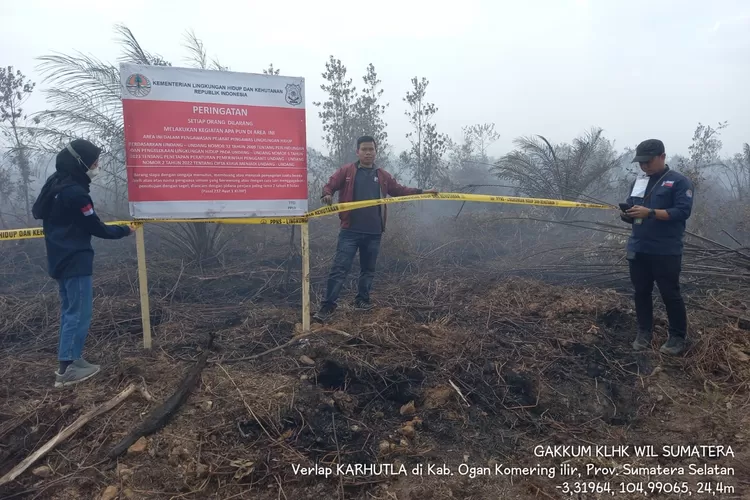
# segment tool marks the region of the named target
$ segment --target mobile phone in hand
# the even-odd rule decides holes
[[[625,212],[631,208],[632,208],[631,205],[626,204],[628,203],[619,203],[619,207],[623,213],[624,212]]]

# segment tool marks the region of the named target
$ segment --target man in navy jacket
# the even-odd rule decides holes
[[[86,140],[78,139],[67,145],[56,157],[56,172],[48,178],[33,207],[33,214],[36,219],[42,219],[47,255],[49,275],[58,282],[61,302],[61,319],[58,357],[59,369],[56,373],[55,387],[62,387],[84,381],[99,372],[100,367],[84,360],[82,354],[92,316],[93,300],[93,285],[92,281],[94,252],[91,242],[92,236],[107,239],[119,239],[130,235],[134,230],[133,225],[107,226],[97,217],[93,202],[89,195],[91,181],[98,172],[98,163],[101,149]]]
[[[659,348],[663,354],[678,355],[686,348],[687,318],[685,305],[681,295],[679,279],[682,265],[683,239],[687,220],[691,214],[693,203],[693,185],[687,177],[669,168],[665,162],[666,156],[663,142],[652,138],[638,145],[633,162],[637,162],[645,174],[634,182],[626,204],[630,206],[620,217],[633,226],[627,249],[631,280],[634,287],[638,332],[633,348],[638,351],[648,348],[652,340],[653,311],[652,292],[655,281],[666,308],[669,323],[669,339]]]

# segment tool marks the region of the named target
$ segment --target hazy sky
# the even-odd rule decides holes
[[[115,41],[114,24],[125,23],[148,51],[162,55],[176,66],[185,65],[184,33],[193,28],[210,53],[234,71],[259,72],[271,62],[286,75],[305,77],[308,108],[308,145],[322,147],[321,128],[313,102],[321,99],[321,73],[330,54],[341,59],[358,85],[368,63],[373,62],[384,85],[390,143],[404,149],[408,124],[402,99],[412,76],[429,78],[428,98],[438,106],[438,128],[459,140],[461,126],[493,121],[502,137],[490,152],[500,155],[512,147],[511,141],[520,135],[543,134],[554,142],[568,141],[592,126],[601,126],[619,149],[653,136],[665,140],[668,154],[686,151],[697,123],[730,122],[723,133],[724,153],[736,153],[750,138],[750,6],[749,0],[512,0],[465,0],[441,4],[425,0],[352,1],[348,0],[212,0],[132,0],[125,2],[101,0],[0,0],[2,64],[15,66],[39,82],[35,58],[54,51],[69,53],[79,51],[116,64],[120,51]],[[46,105],[40,91],[28,104],[28,111],[39,111]]]

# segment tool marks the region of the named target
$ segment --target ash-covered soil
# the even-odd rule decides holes
[[[96,313],[86,355],[103,366],[102,374],[76,388],[53,389],[57,335],[57,298],[51,286],[36,294],[0,294],[0,474],[4,474],[83,413],[113,397],[132,382],[146,387],[152,402],[137,393],[112,410],[94,419],[0,491],[0,498],[94,499],[105,498],[389,499],[644,498],[644,491],[625,493],[620,483],[641,484],[650,498],[675,498],[656,484],[688,484],[694,498],[749,498],[750,346],[747,333],[706,313],[690,310],[692,346],[684,358],[664,358],[657,349],[667,336],[664,318],[658,320],[653,351],[640,355],[630,350],[636,322],[630,298],[609,290],[559,287],[522,279],[413,278],[377,283],[377,310],[357,313],[346,304],[347,295],[333,322],[284,348],[255,357],[299,335],[300,311],[294,302],[225,300],[219,295],[236,277],[218,279],[202,279],[201,286],[215,287],[216,292],[191,293],[186,279],[178,293],[152,294],[153,350],[142,350],[137,285],[97,277]],[[169,397],[206,346],[210,334],[216,335],[199,383],[168,425],[113,462],[107,452],[154,408]],[[667,457],[634,457],[634,446],[653,444],[660,455],[663,445],[731,445],[735,457]],[[577,447],[627,446],[631,457],[539,457],[534,452],[562,445]],[[685,474],[624,476],[624,467],[685,467]],[[731,475],[713,468],[704,476],[689,475],[690,463],[733,468]],[[730,485],[735,491],[701,496],[698,483]],[[515,477],[495,473],[496,467],[541,468]],[[617,468],[617,472],[586,476],[586,465]],[[331,477],[301,471],[315,465],[333,468]],[[337,464],[386,467],[345,469],[346,475],[336,474]],[[486,468],[494,473],[473,477],[467,467]],[[563,462],[584,474],[562,475]],[[610,491],[587,491],[594,484],[609,485]],[[557,488],[567,482],[574,491],[570,495]]]

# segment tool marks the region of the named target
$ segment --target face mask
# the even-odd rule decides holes
[[[89,178],[93,180],[99,173],[99,169],[98,168],[96,169],[91,169],[86,172]]]

